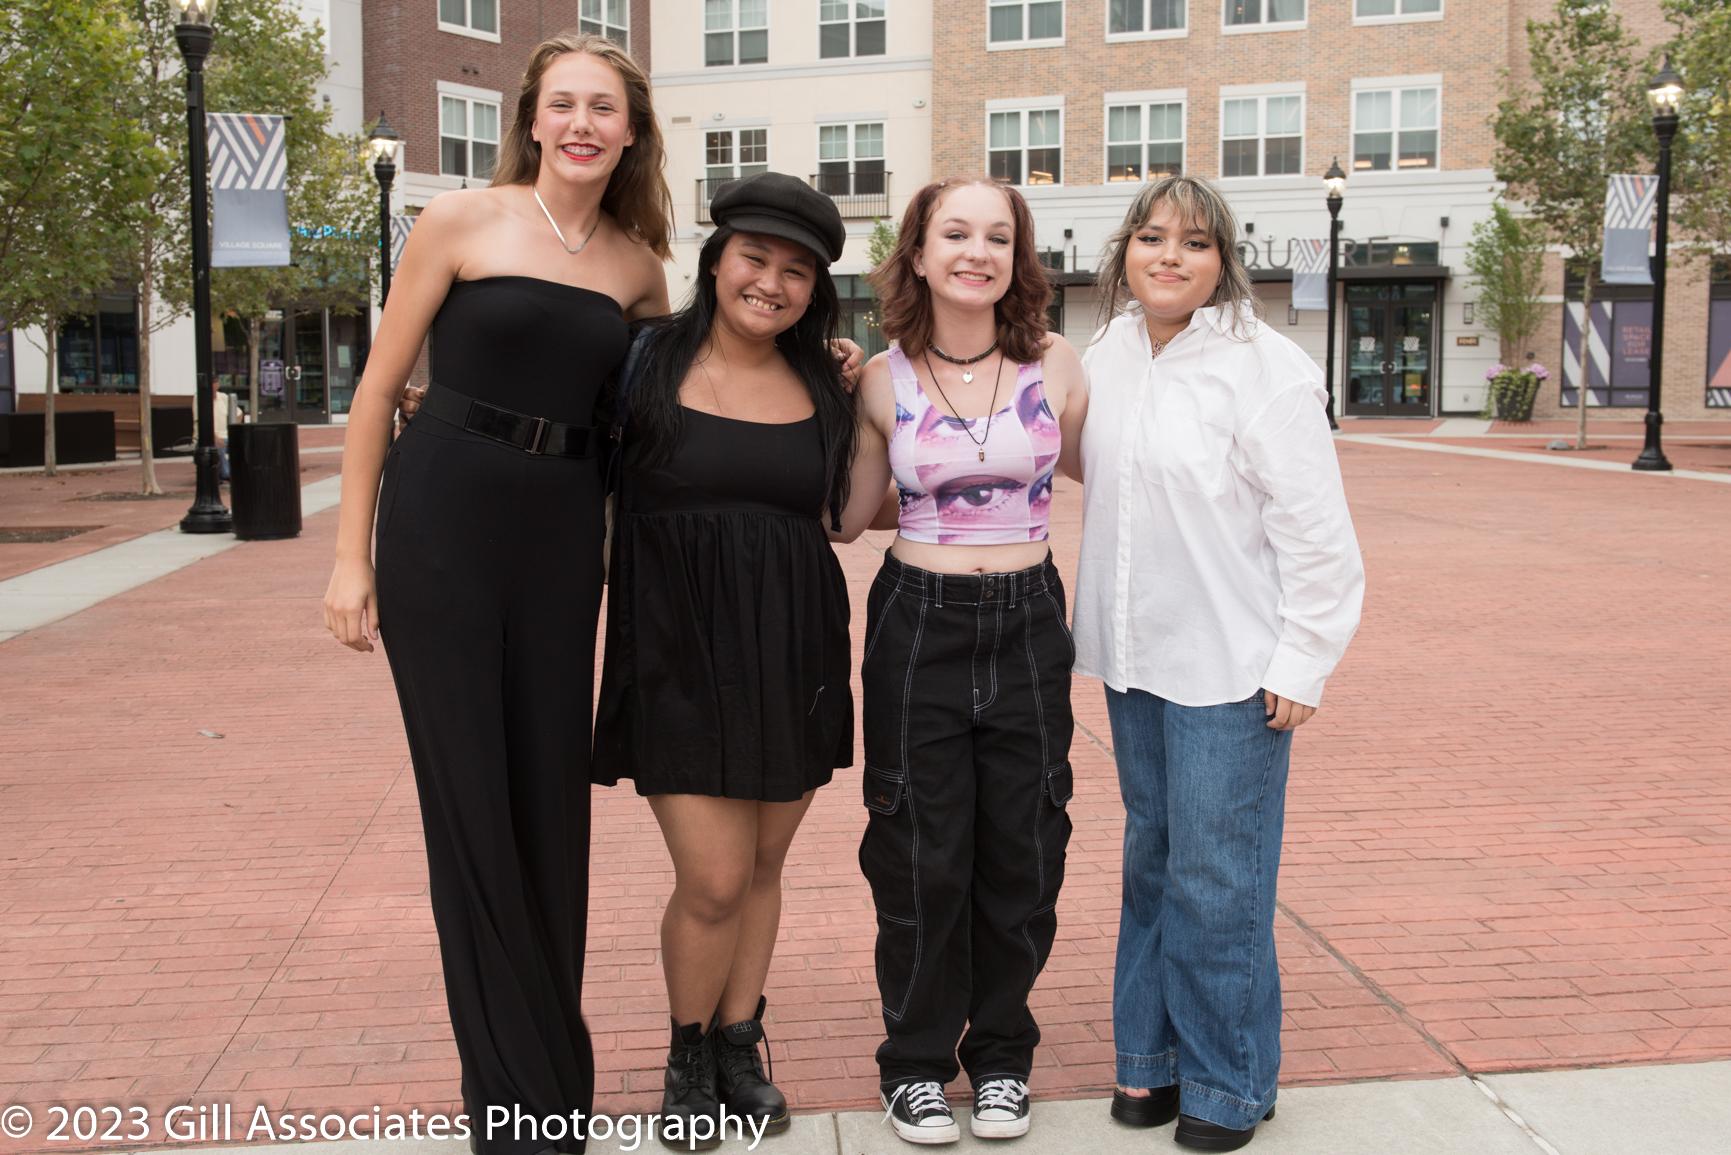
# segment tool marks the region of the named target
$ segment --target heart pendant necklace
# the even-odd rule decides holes
[[[995,338],[991,345],[978,355],[967,357],[952,356],[934,344],[928,343],[930,350],[944,360],[950,363],[964,367],[961,376],[964,384],[971,384],[974,378],[974,373],[971,366],[984,359],[997,349],[998,342]]]

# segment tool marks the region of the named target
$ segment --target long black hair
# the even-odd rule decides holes
[[[703,245],[699,255],[699,271],[689,299],[677,312],[652,324],[628,401],[630,413],[628,438],[636,442],[645,464],[664,464],[671,456],[683,427],[684,416],[678,390],[713,328],[718,304],[716,269],[727,241],[739,231],[722,225]],[[816,264],[811,301],[798,321],[775,339],[777,348],[806,387],[814,404],[825,450],[830,514],[835,528],[848,499],[850,475],[856,443],[856,404],[853,392],[846,388],[831,349],[841,308],[828,267],[820,260]]]

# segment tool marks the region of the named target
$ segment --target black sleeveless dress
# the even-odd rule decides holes
[[[602,576],[602,477],[597,459],[530,455],[422,412],[389,450],[378,508],[376,558],[381,630],[403,711],[426,838],[431,900],[462,1077],[462,1096],[482,1155],[527,1155],[547,1144],[484,1130],[488,1106],[502,1106],[542,1117],[592,1111],[593,1051],[580,1013],[588,879],[590,704]],[[434,383],[531,416],[589,425],[600,389],[626,351],[627,329],[617,303],[602,293],[532,278],[499,277],[454,284],[431,327]],[[562,1141],[560,1151],[580,1152],[581,1142]]]
[[[785,425],[741,421],[686,408],[677,445],[667,461],[649,465],[642,445],[626,439],[608,593],[607,634],[592,773],[605,786],[630,777],[641,795],[678,793],[772,802],[792,801],[831,780],[833,769],[852,763],[853,729],[848,598],[844,576],[820,521],[829,489],[823,442],[816,417]]]

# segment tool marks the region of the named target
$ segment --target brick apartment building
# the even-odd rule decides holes
[[[1103,243],[1144,179],[1179,169],[1217,181],[1240,217],[1243,247],[1269,318],[1322,362],[1327,338],[1325,312],[1291,309],[1289,241],[1329,235],[1321,175],[1337,157],[1349,176],[1343,211],[1335,396],[1341,413],[1367,416],[1476,414],[1483,403],[1484,371],[1494,361],[1531,355],[1555,371],[1536,413],[1562,411],[1563,309],[1559,307],[1530,350],[1503,350],[1474,313],[1475,286],[1462,267],[1473,224],[1486,217],[1495,195],[1494,138],[1488,120],[1507,84],[1527,80],[1525,21],[1551,13],[1553,0],[939,0],[933,32],[934,173],[988,173],[1021,186],[1035,210],[1039,244],[1061,268],[1061,326],[1073,340],[1086,341],[1098,323],[1091,280]],[[1677,418],[1705,413],[1709,283],[1705,267],[1672,262],[1665,361],[1666,411]],[[1657,0],[1629,0],[1616,6],[1636,34],[1653,43],[1666,34]],[[1593,389],[1604,416],[1640,417],[1633,389]],[[1641,309],[1616,300],[1617,323],[1639,328]],[[1561,262],[1553,257],[1549,292],[1562,305]],[[1625,358],[1612,366],[1615,385],[1630,367]],[[1726,341],[1731,343],[1731,302],[1726,301]]]

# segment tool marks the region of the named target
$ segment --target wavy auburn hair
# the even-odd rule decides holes
[[[673,207],[664,176],[665,148],[651,101],[648,77],[630,55],[612,41],[596,34],[567,31],[542,41],[532,53],[503,139],[491,185],[533,185],[541,166],[541,148],[530,133],[537,114],[540,84],[548,67],[560,57],[577,52],[594,56],[611,65],[623,80],[634,143],[625,150],[604,191],[601,206],[627,234],[647,245],[660,259],[670,259]]]
[[[1107,241],[1097,282],[1101,303],[1100,322],[1109,323],[1133,296],[1127,280],[1126,257],[1128,247],[1159,205],[1169,204],[1181,219],[1207,233],[1221,256],[1221,276],[1205,307],[1233,304],[1240,307],[1230,329],[1237,335],[1244,336],[1246,303],[1252,315],[1260,317],[1261,308],[1237,244],[1238,225],[1231,207],[1217,189],[1204,179],[1176,174],[1143,186],[1133,199],[1122,222]]]
[[[1010,287],[994,306],[999,342],[1006,355],[1020,364],[1040,361],[1044,353],[1043,341],[1047,331],[1047,308],[1054,292],[1035,251],[1033,216],[1023,196],[1011,186],[989,179],[950,179],[927,184],[913,196],[904,214],[893,251],[867,278],[881,302],[883,336],[898,341],[905,355],[915,357],[929,345],[933,326],[933,309],[928,285],[914,270],[915,257],[923,248],[928,227],[942,197],[955,188],[974,184],[993,188],[1006,198],[1014,229]]]

